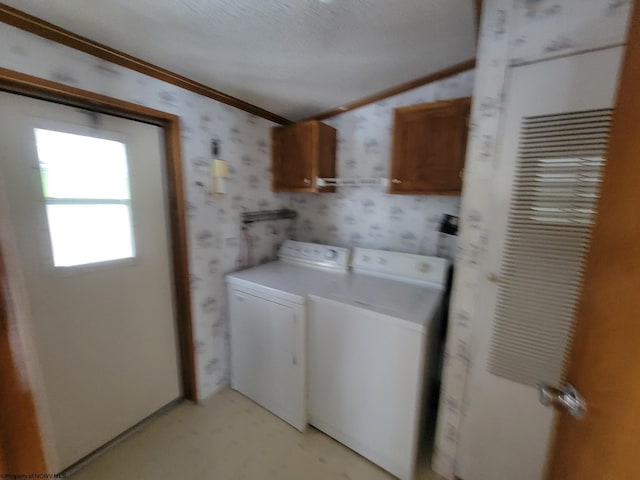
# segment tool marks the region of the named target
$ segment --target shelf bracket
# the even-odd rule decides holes
[[[388,187],[390,181],[386,178],[355,178],[351,179],[347,178],[323,178],[317,177],[316,182],[318,187],[338,186],[341,187],[373,187],[377,186]]]

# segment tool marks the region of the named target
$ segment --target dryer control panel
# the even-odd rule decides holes
[[[354,248],[352,264],[354,272],[382,276],[422,284],[432,284],[443,286],[446,281],[449,262],[445,259],[434,257],[390,251],[359,248]]]
[[[344,271],[348,271],[350,256],[350,250],[346,248],[312,243],[300,242],[291,240],[287,240],[282,246],[279,251],[279,257],[281,260],[334,269]]]

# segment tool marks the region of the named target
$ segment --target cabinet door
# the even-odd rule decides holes
[[[319,123],[318,159],[317,176],[321,178],[336,178],[336,152],[337,134],[336,129],[323,123]],[[317,187],[317,192],[335,192],[335,187],[331,186]],[[314,182],[315,185],[315,177]]]
[[[306,412],[304,378],[305,365],[304,356],[304,339],[305,335],[303,317],[297,308],[261,298],[244,292],[234,290],[230,293],[231,373],[231,383],[232,387],[299,429],[303,429],[306,423]]]
[[[312,122],[303,122],[298,124],[274,128],[272,132],[272,141],[273,145],[272,158],[273,192],[281,191],[298,192],[313,191],[314,175],[314,154],[317,150],[318,137],[317,132],[317,126]]]
[[[470,98],[400,108],[395,111],[393,156],[391,170],[392,176],[390,193],[421,194],[460,194],[462,186],[462,174],[465,158]]]

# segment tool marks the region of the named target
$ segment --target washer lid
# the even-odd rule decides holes
[[[336,282],[342,282],[346,275],[343,271],[325,270],[314,267],[307,267],[282,261],[275,261],[266,264],[229,274],[226,278],[227,283],[234,286],[248,288],[254,291],[259,290],[295,303],[304,303],[308,294],[320,294],[333,287]]]
[[[329,290],[325,294],[315,295],[321,298],[325,298],[411,322],[425,328],[441,304],[444,291],[442,287],[419,285],[391,279],[361,274],[351,274],[339,285]]]

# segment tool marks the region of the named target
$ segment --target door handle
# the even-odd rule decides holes
[[[560,388],[557,388],[545,383],[540,383],[537,385],[539,394],[539,400],[542,405],[551,406],[557,409],[566,411],[575,418],[579,419],[585,416],[587,412],[587,405],[585,400],[573,385],[568,384]]]

